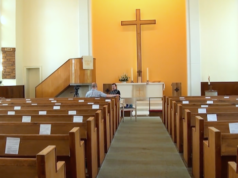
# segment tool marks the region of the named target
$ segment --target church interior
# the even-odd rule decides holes
[[[0,50],[0,178],[31,178],[35,177],[56,178],[167,178],[238,178],[238,119],[238,77],[237,73],[238,69],[238,1],[230,0],[134,0],[128,1],[91,0],[0,0]],[[90,97],[85,97],[88,92],[95,93]]]

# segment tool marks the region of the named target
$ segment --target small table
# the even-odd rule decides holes
[[[126,111],[130,111],[130,118],[131,120],[132,113],[135,109],[135,121],[137,121],[137,111],[136,106],[131,108],[124,108],[124,106],[120,107],[120,108],[122,112],[122,116],[123,120],[124,123],[124,112]]]

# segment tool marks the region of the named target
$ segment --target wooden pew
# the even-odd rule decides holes
[[[215,111],[213,108],[206,108],[206,113],[202,114],[201,113],[197,113],[197,111],[193,113],[190,110],[186,109],[185,110],[185,118],[183,121],[183,156],[185,163],[189,168],[192,164],[192,129],[195,125],[195,116],[200,116],[207,120],[207,114],[221,114],[219,118],[219,121],[225,121],[223,120],[231,121],[233,120],[238,121],[237,119],[238,117],[238,108],[236,108],[237,110],[232,113],[231,113],[225,109],[227,108],[222,107],[218,107]],[[224,117],[222,117],[222,114],[224,114],[227,113],[228,115]],[[213,111],[210,111],[211,110]],[[231,116],[228,116],[229,115]]]
[[[28,105],[18,103],[15,106],[12,102],[11,105],[4,105],[0,106],[0,110],[44,110],[50,110],[48,109],[57,110],[78,110],[87,109],[94,110],[96,113],[96,110],[101,110],[102,119],[103,117],[104,119],[104,135],[105,149],[106,153],[110,146],[111,140],[113,137],[112,121],[109,119],[112,119],[112,115],[111,117],[108,112],[108,107],[104,105],[105,104],[109,104],[104,102],[104,103],[103,105],[102,102],[99,106],[99,109],[92,109],[92,105],[85,104],[81,103],[77,103],[75,104],[71,103],[72,105],[60,103],[61,104],[63,104],[59,106],[55,106],[54,103],[48,103],[47,105],[43,103],[42,103],[38,105],[32,105],[26,104]],[[96,123],[96,124],[100,133],[101,129],[98,125],[98,123]],[[109,105],[110,107],[112,106],[110,105]],[[91,114],[93,112],[92,110]],[[50,100],[45,100],[48,101]],[[71,102],[73,101],[68,101]],[[80,105],[80,109],[79,107]]]
[[[223,113],[221,114],[217,114],[217,120],[219,121],[207,121],[207,118],[205,117],[196,116],[196,122],[195,127],[192,128],[192,170],[194,178],[199,178],[203,177],[203,140],[207,140],[208,138],[208,127],[214,127],[219,130],[223,133],[229,133],[229,130],[228,123],[234,123],[238,122],[238,114],[236,113]]]
[[[95,119],[96,119],[94,124],[97,124],[98,128],[97,130],[96,130],[98,134],[95,136],[97,136],[97,140],[99,139],[98,143],[97,141],[98,151],[98,160],[99,166],[101,165],[103,161],[105,156],[105,152],[104,135],[104,129],[103,120],[98,120],[102,117],[97,116],[99,117],[95,117]],[[35,110],[18,110],[12,111],[4,110],[0,110],[0,114],[5,115],[9,114],[9,112],[14,112],[16,116],[17,115],[38,115],[40,111],[41,112],[43,111]],[[46,114],[53,115],[59,115],[63,114],[65,115],[69,113],[69,110],[45,110]],[[82,110],[73,110],[77,113],[74,115],[80,115],[81,111]],[[90,112],[90,110],[87,110],[87,112]],[[84,135],[82,135],[82,138],[84,138]],[[85,128],[84,130],[86,130]]]
[[[228,178],[238,178],[238,155],[236,158],[236,162],[228,162]],[[237,149],[237,156],[238,154],[238,147]]]
[[[198,107],[192,107],[184,106],[183,108],[181,104],[178,104],[177,114],[176,123],[177,121],[176,128],[177,126],[176,133],[177,131],[176,135],[177,139],[176,144],[177,148],[180,153],[183,152],[183,125],[187,125],[183,122],[185,122],[185,109],[189,109],[192,112],[197,113],[198,111]],[[209,113],[213,113],[218,111],[223,112],[236,112],[238,111],[238,107],[237,107],[233,105],[231,106],[214,106],[206,108],[208,114]]]
[[[235,161],[236,159],[237,152],[238,138],[238,134],[234,134],[222,133],[217,129],[213,127],[209,127],[208,132],[208,141],[203,141],[204,153],[204,178],[227,178],[228,176],[228,162],[231,161]]]
[[[58,161],[56,164],[56,147],[54,146],[47,146],[47,147],[36,155],[36,158],[0,158],[0,173],[1,177],[6,178],[36,178],[34,177],[42,178],[40,177],[49,178],[66,178],[66,174],[65,162],[63,161]]]
[[[65,161],[66,165],[66,174],[67,178],[75,177],[76,178],[85,177],[85,171],[84,148],[84,142],[80,140],[80,128],[74,128],[67,134],[53,135],[38,135],[30,134],[26,135],[22,134],[0,134],[0,156],[3,160],[3,158],[34,158],[37,153],[42,150],[49,145],[55,145],[57,149],[57,153],[56,153],[58,161]],[[6,141],[8,137],[15,138],[19,138],[20,140],[19,149],[18,154],[5,154],[6,146]],[[93,165],[87,165],[88,169],[89,177],[96,177],[97,173],[97,162]],[[92,164],[90,160],[88,160],[88,164]]]

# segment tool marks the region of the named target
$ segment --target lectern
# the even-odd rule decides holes
[[[172,96],[181,96],[182,94],[182,92],[181,83],[173,83],[171,84],[172,88]]]

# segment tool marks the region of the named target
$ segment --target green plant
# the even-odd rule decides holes
[[[119,81],[128,81],[129,80],[129,76],[128,78],[127,74],[124,74],[119,77]]]

